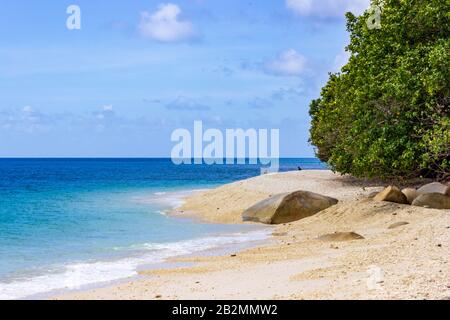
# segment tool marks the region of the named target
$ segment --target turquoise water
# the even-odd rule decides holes
[[[21,298],[58,289],[75,289],[86,285],[109,281],[136,275],[136,269],[141,265],[161,262],[168,257],[251,240],[263,239],[268,232],[251,226],[237,226],[206,224],[186,219],[169,217],[165,214],[180,203],[182,197],[194,190],[208,188],[229,182],[258,175],[261,169],[255,165],[190,165],[176,166],[168,159],[0,159],[0,299]],[[281,159],[281,170],[292,170],[300,166],[304,168],[325,168],[317,159]]]

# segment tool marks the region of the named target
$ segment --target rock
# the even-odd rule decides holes
[[[402,204],[408,204],[407,199],[405,195],[396,187],[394,186],[389,186],[379,193],[374,197],[374,200],[379,201],[385,201],[397,203]]]
[[[250,221],[259,222],[267,224],[281,224],[299,220],[313,215],[329,207],[338,203],[339,200],[318,194],[306,191],[298,191],[290,193],[286,193],[275,195],[260,202],[247,209],[242,215],[244,221]]]
[[[341,241],[346,241],[359,240],[364,239],[364,237],[354,232],[334,232],[336,233],[322,235],[317,239],[324,241],[336,241],[334,242]]]
[[[388,229],[392,229],[397,228],[401,226],[407,225],[410,223],[406,222],[402,221],[403,222],[399,222],[391,224],[388,228]]]
[[[406,188],[401,191],[406,197],[408,203],[411,204],[419,195],[419,194],[416,189],[412,188]]]
[[[445,195],[450,196],[450,186],[447,186],[438,182],[432,182],[434,183],[430,183],[423,186],[416,191],[420,194],[422,194],[437,193]]]
[[[415,206],[425,207],[437,209],[450,209],[450,196],[447,196],[440,193],[430,193],[426,194],[423,194],[418,197],[413,201],[412,205]]]
[[[274,232],[273,231],[272,236],[278,237],[287,236],[287,232]]]

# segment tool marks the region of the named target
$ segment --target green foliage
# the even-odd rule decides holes
[[[450,94],[450,0],[372,0],[372,4],[381,6],[381,29],[370,29],[367,24],[370,12],[357,17],[347,12],[347,29],[350,34],[350,43],[346,49],[351,55],[349,61],[339,73],[330,75],[329,81],[322,89],[320,98],[311,102],[310,113],[312,118],[311,141],[317,148],[317,156],[330,164],[333,169],[342,173],[349,173],[359,177],[404,178],[423,176],[444,178],[450,175]]]

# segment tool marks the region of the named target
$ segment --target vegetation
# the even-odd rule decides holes
[[[317,157],[329,163],[333,170],[343,173],[349,173],[358,177],[378,178],[409,178],[421,176],[445,179],[450,177],[450,94],[450,0],[372,0],[372,4],[381,7],[381,28],[369,28],[367,22],[372,13],[368,11],[358,18],[347,12],[347,29],[350,34],[350,43],[346,49],[350,54],[349,61],[338,74],[331,74],[328,82],[322,89],[320,98],[311,102],[310,113],[312,118],[311,141],[317,148]]]

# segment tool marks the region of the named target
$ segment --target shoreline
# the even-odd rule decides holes
[[[72,262],[60,267],[67,269],[48,273],[37,274],[30,277],[4,284],[2,288],[2,299],[17,299],[22,300],[49,299],[55,296],[87,291],[98,288],[119,284],[140,278],[140,271],[162,267],[166,268],[174,265],[169,259],[176,257],[188,257],[192,255],[213,255],[215,251],[219,254],[231,246],[238,248],[251,247],[256,242],[265,241],[268,237],[267,228],[256,226],[242,227],[238,226],[229,230],[217,230],[213,226],[212,233],[196,236],[182,240],[176,240],[168,242],[136,244],[141,246],[154,245],[155,248],[142,249],[140,256],[133,255],[111,260],[105,259]],[[180,221],[187,220],[207,225],[211,222],[201,221],[192,217],[174,217],[170,213],[183,204],[185,198],[200,192],[204,192],[210,189],[190,189],[151,193],[152,200],[139,197],[134,198],[133,201],[153,204],[158,203],[168,207],[156,213]],[[90,280],[83,276],[79,273],[90,273],[89,269],[96,269],[100,267],[99,271],[92,270],[93,274],[98,274],[99,278]],[[33,290],[29,293],[23,292],[23,287],[32,285]],[[80,280],[82,284],[75,284]],[[157,199],[153,196],[162,197]]]
[[[183,260],[195,257],[209,257],[220,256],[226,254],[230,254],[265,244],[270,242],[270,235],[272,231],[270,227],[260,226],[256,226],[250,230],[242,230],[229,233],[224,232],[212,234],[210,236],[195,238],[177,242],[167,243],[163,243],[163,245],[170,245],[182,242],[197,243],[205,241],[209,241],[213,238],[219,239],[223,239],[223,242],[213,243],[205,246],[205,248],[192,248],[192,252],[172,254],[153,262],[149,261],[143,262],[133,267],[135,274],[132,275],[104,281],[88,283],[75,288],[59,288],[15,298],[15,300],[47,300],[55,297],[81,293],[97,289],[111,286],[124,284],[130,281],[136,281],[143,277],[141,276],[150,270],[169,269],[176,268],[182,265],[191,265],[195,263],[183,262]],[[106,263],[103,261],[98,261],[96,262],[90,262],[87,264]],[[47,276],[52,276],[52,273]]]
[[[168,270],[183,267],[195,266],[195,262],[183,261],[193,258],[203,257],[206,258],[231,254],[269,243],[271,241],[270,236],[271,232],[267,232],[265,238],[249,239],[247,241],[227,244],[223,244],[202,250],[196,251],[190,253],[172,256],[165,258],[161,261],[153,263],[146,263],[136,267],[136,274],[130,277],[121,278],[109,281],[88,284],[79,288],[71,289],[59,289],[27,296],[18,300],[59,300],[59,297],[63,297],[80,294],[94,290],[105,288],[112,286],[123,285],[133,281],[139,281],[144,277],[147,272],[154,270]],[[260,231],[269,230],[263,227],[260,230],[245,231],[240,234],[245,235]],[[216,234],[220,237],[228,234]],[[199,238],[199,240],[204,238]]]
[[[446,276],[450,273],[450,251],[448,245],[450,238],[450,210],[428,209],[386,202],[377,202],[367,197],[370,193],[381,190],[382,186],[370,185],[352,178],[339,176],[327,171],[300,171],[261,176],[232,183],[188,197],[185,204],[174,214],[198,218],[209,222],[236,223],[243,206],[277,190],[283,192],[298,188],[339,198],[339,203],[313,216],[295,222],[274,226],[272,234],[267,242],[254,248],[246,249],[230,255],[177,257],[168,259],[167,263],[178,263],[182,266],[140,271],[141,279],[77,293],[57,296],[51,299],[224,299],[232,300],[243,299],[442,299],[450,297],[450,284]],[[320,241],[319,236],[335,232],[355,232],[363,236],[361,240],[344,239],[350,241]],[[392,224],[406,221],[405,225],[390,229]]]

